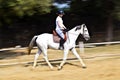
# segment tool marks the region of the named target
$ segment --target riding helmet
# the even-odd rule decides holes
[[[63,14],[64,15],[65,14],[63,10],[58,10],[57,14]]]

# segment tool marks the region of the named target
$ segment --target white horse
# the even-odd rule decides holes
[[[62,69],[62,68],[66,61],[68,53],[68,52],[70,49],[73,53],[78,59],[82,65],[83,68],[86,68],[86,66],[81,58],[77,52],[75,47],[75,43],[80,33],[81,34],[82,34],[85,39],[85,40],[89,40],[90,38],[88,30],[85,24],[81,24],[83,25],[76,26],[72,29],[67,32],[67,39],[63,46],[64,46],[64,55],[63,60],[58,68],[58,69]],[[34,69],[37,63],[37,60],[39,56],[41,53],[42,52],[44,56],[44,58],[51,70],[52,68],[53,70],[53,67],[49,61],[48,59],[47,52],[48,46],[49,48],[58,49],[59,47],[59,43],[55,43],[53,40],[53,34],[45,33],[38,35],[33,37],[29,45],[28,50],[28,54],[30,54],[32,48],[35,42],[36,42],[38,49],[38,51],[35,56],[34,61],[33,67]]]

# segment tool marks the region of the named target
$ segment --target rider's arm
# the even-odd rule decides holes
[[[63,25],[65,24],[63,24],[59,21],[57,21],[58,26],[62,29],[66,29],[67,28]]]

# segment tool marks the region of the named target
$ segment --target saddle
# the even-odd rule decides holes
[[[54,29],[53,31],[53,41],[56,43],[60,43],[60,39],[62,39],[60,37]],[[67,40],[67,36],[65,32],[64,34],[65,38],[64,37],[65,42]]]

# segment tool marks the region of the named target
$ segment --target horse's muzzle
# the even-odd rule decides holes
[[[86,39],[84,40],[88,41],[90,38],[90,36],[88,36],[84,38]]]

